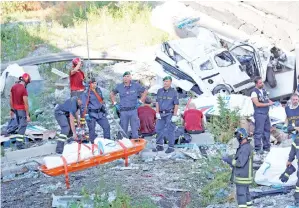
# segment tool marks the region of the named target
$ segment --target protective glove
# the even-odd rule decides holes
[[[223,158],[222,156],[222,160],[228,164],[231,166],[229,167],[233,167],[232,162],[232,158],[228,156],[224,156]]]
[[[274,106],[278,107],[278,106],[282,105],[279,103],[281,102],[275,101],[273,105]]]
[[[90,114],[85,114],[85,120],[87,121],[91,120],[90,116],[88,115]]]
[[[157,119],[161,119],[161,117],[160,113],[156,113],[156,117]]]
[[[281,182],[286,183],[288,181],[289,177],[290,176],[288,176],[284,173],[282,174],[281,175],[279,178],[281,181]]]
[[[179,118],[178,117],[178,116],[173,115],[171,119],[172,122],[175,123],[177,122]]]
[[[113,108],[117,111],[121,110],[120,109],[120,107],[118,103],[116,101],[113,105]]]
[[[143,103],[139,98],[137,105],[137,107],[144,105],[143,104]]]

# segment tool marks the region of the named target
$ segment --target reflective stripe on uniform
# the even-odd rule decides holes
[[[23,135],[18,134],[14,135],[14,138],[17,140],[15,141],[23,142],[24,140],[24,135]]]
[[[234,158],[232,161],[232,165],[235,166],[236,164],[236,160]]]
[[[246,177],[235,177],[235,183],[240,184],[247,185],[252,184],[253,180],[252,167],[252,162],[253,154],[251,154],[249,158],[249,164],[248,177],[244,178]]]
[[[57,140],[58,141],[66,142],[65,141],[67,140],[67,136],[63,134],[59,134]]]
[[[299,192],[299,187],[296,186],[296,188],[295,192]]]
[[[285,173],[284,175],[289,178],[289,174]]]
[[[247,202],[247,206],[252,206],[253,202],[252,204],[252,201],[248,201],[250,202]]]
[[[297,149],[299,149],[299,146],[296,146],[295,142],[292,142],[292,145]]]
[[[247,208],[247,205],[238,205],[239,208]]]

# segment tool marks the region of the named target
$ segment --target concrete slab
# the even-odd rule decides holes
[[[55,154],[55,152],[56,144],[55,144],[48,143],[41,146],[20,150],[10,152],[6,152],[4,157],[2,157],[2,163],[9,163],[14,162],[19,163],[17,162],[25,161],[31,158],[41,157],[47,155]]]
[[[210,133],[206,132],[207,133],[195,134],[191,134],[192,138],[192,143],[195,143],[200,146],[201,145],[211,145],[215,143],[213,136]]]

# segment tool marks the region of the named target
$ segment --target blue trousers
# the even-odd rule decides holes
[[[101,113],[90,113],[89,116],[90,116],[90,120],[87,120],[87,124],[89,131],[89,138],[92,144],[93,144],[95,139],[97,136],[95,132],[96,123],[98,123],[103,129],[103,135],[105,139],[110,139],[110,125],[107,118],[105,114]]]
[[[125,111],[121,111],[120,114],[120,124],[125,133],[128,135],[128,127],[130,122],[130,125],[132,134],[132,138],[137,139],[135,138],[139,138],[138,134],[138,130],[140,126],[140,121],[138,116],[137,109],[133,109],[135,110]]]
[[[263,147],[264,151],[265,150],[270,148],[270,127],[271,129],[270,119],[268,114],[261,114],[255,113],[254,116],[255,122],[254,141],[255,146],[255,150],[260,150],[263,145]]]
[[[168,141],[169,148],[170,147],[174,147],[175,139],[175,130],[176,126],[172,121],[171,123],[172,114],[168,114],[170,115],[161,115],[161,119],[158,119],[156,125],[156,130],[157,136],[156,141],[157,145],[159,145],[163,146],[164,142],[164,138],[165,136]]]
[[[64,113],[60,111],[56,111],[55,114],[55,118],[57,121],[61,129],[61,131],[58,137],[58,141],[66,141],[67,137],[69,134],[70,130],[69,117],[67,117]]]
[[[16,116],[17,126],[18,126],[17,129],[17,134],[15,136],[17,142],[24,142],[24,136],[26,131],[27,125],[27,120],[26,111],[24,110],[14,110],[15,116]]]

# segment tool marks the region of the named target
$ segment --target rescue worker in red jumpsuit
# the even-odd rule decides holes
[[[83,62],[80,58],[74,58],[72,61],[73,67],[72,65],[73,69],[70,72],[70,83],[71,97],[73,97],[75,96],[79,98],[84,93],[85,87],[83,83],[85,78],[84,72],[81,69]],[[75,125],[77,125],[77,121],[79,114],[79,110],[77,113],[76,111],[76,116],[74,121],[75,123]]]
[[[19,76],[19,81],[15,84],[12,86],[10,96],[10,104],[11,108],[10,115],[12,119],[15,116],[17,120],[18,126],[17,134],[15,135],[16,141],[16,145],[17,149],[24,149],[25,147],[25,139],[24,137],[28,121],[29,123],[30,121],[29,111],[28,98],[28,93],[26,87],[31,81],[31,77],[28,73],[24,73],[20,78]]]
[[[85,87],[83,84],[83,82],[85,78],[84,72],[81,69],[83,61],[79,58],[76,58],[72,60],[73,68],[70,72],[70,83],[71,97],[76,96],[76,97],[80,97],[83,93],[85,89]]]

